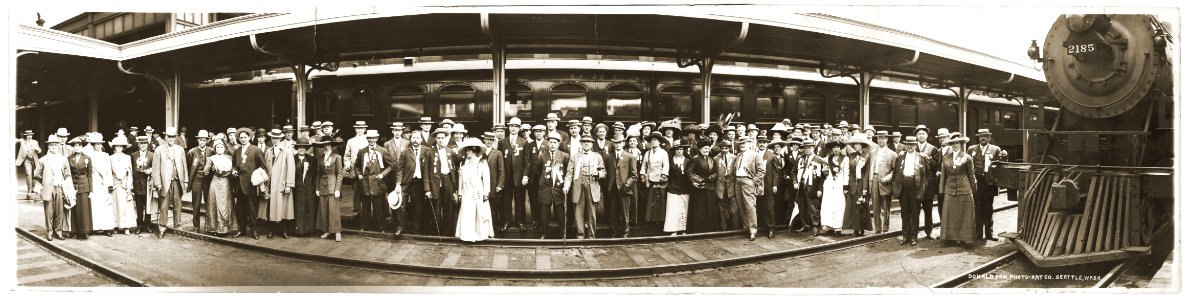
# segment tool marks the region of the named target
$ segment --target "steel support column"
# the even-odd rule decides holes
[[[859,123],[862,128],[866,128],[870,123],[870,103],[871,91],[870,86],[872,81],[875,76],[876,72],[860,72],[856,74],[859,78],[854,78],[859,88],[858,96],[859,106]]]
[[[180,123],[180,98],[181,76],[179,72],[174,71],[167,87],[168,91],[166,99],[166,103],[165,110],[166,112],[165,127],[179,127]]]
[[[959,109],[960,113],[959,118],[959,131],[965,136],[970,136],[968,129],[968,120],[969,98],[970,94],[972,90],[964,85],[960,85],[958,90],[957,95],[959,102]]]
[[[13,80],[13,84],[11,87],[11,93],[12,107],[16,107],[16,101],[18,98],[18,89],[20,85],[18,78],[19,68],[18,70],[19,61],[19,57],[26,54],[39,54],[39,52],[31,51],[19,51],[12,57],[12,61],[9,67],[10,80]],[[48,101],[44,101],[43,104],[39,104],[37,110],[39,114],[38,121],[38,128],[35,134],[42,134],[47,132],[45,125],[46,111],[44,103],[48,103]],[[15,127],[16,121],[12,122],[8,122],[7,124],[12,124],[14,132],[19,132]],[[31,101],[34,99],[27,99]],[[15,112],[13,116],[15,117]]]
[[[88,106],[87,114],[88,122],[88,132],[98,132],[99,130],[98,124],[99,112],[99,96],[96,90],[97,87],[93,83],[95,78],[89,78],[88,82],[84,82],[82,85],[85,90],[86,88],[85,95]]]
[[[308,76],[306,65],[300,64],[291,66],[292,71],[295,76],[295,82],[292,90],[294,94],[293,96],[295,108],[294,111],[296,115],[294,119],[294,128],[299,130],[301,125],[306,124],[307,93],[309,87],[308,82]]]
[[[507,62],[506,57],[506,47],[502,41],[496,38],[492,45],[493,79],[492,96],[492,119],[493,125],[498,124],[505,124],[504,114],[505,106],[507,105],[505,100],[506,94],[505,90],[506,86],[505,67]]]
[[[711,94],[713,86],[712,70],[715,63],[714,58],[707,56],[701,58],[698,66],[700,70],[701,80],[703,84],[701,99],[702,112],[700,117],[699,122],[705,124],[709,124],[711,117]]]

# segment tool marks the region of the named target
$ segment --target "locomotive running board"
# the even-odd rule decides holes
[[[1134,246],[1118,250],[1112,250],[1093,253],[1068,255],[1049,257],[1044,256],[1037,249],[1023,241],[1018,240],[1018,233],[1002,233],[1001,236],[1010,240],[1018,247],[1025,256],[1037,266],[1046,268],[1118,260],[1147,255],[1151,253],[1151,247],[1145,246]]]

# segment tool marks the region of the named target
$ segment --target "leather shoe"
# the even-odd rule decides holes
[[[399,238],[403,230],[401,229],[397,229],[394,233],[394,238]]]
[[[289,237],[287,233],[282,231],[281,236],[284,239],[288,239]]]
[[[259,237],[257,233],[256,234],[255,230],[254,230],[250,232],[252,238],[256,240],[259,240]]]
[[[999,241],[998,238],[994,237],[990,235],[988,235],[985,239],[989,241]]]
[[[756,233],[750,233],[749,240],[750,241],[754,241],[756,236]]]
[[[923,238],[926,240],[934,240],[934,238],[928,235],[927,235]]]
[[[112,231],[108,231],[105,234],[107,235],[105,236],[112,237],[113,235]]]
[[[47,234],[46,239],[50,241],[53,241],[53,235],[51,234]]]
[[[774,237],[774,232],[771,230],[769,230],[768,235],[767,235],[769,239],[773,239]]]
[[[911,239],[909,244],[912,245],[916,245],[917,243],[916,239],[913,239],[912,241]]]
[[[902,245],[906,245],[909,241],[908,239],[904,239],[899,243]]]

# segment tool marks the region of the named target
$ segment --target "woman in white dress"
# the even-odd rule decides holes
[[[217,134],[214,140],[213,146],[214,152],[208,159],[206,166],[208,174],[213,174],[210,185],[207,207],[207,226],[206,231],[213,232],[217,235],[227,235],[233,227],[232,219],[234,221],[230,178],[232,170],[232,162],[226,142],[226,137],[222,134]]]
[[[133,193],[132,161],[130,156],[122,152],[129,144],[126,136],[120,131],[117,135],[110,143],[113,152],[110,156],[110,160],[114,190],[111,195],[114,208],[115,226],[116,229],[123,229],[123,234],[128,235],[130,228],[137,228],[137,216],[135,206],[136,205]]]
[[[824,165],[826,176],[822,186],[821,223],[824,232],[839,231],[843,225],[843,220],[846,203],[844,192],[846,186],[848,182],[848,173],[849,160],[843,152],[844,143],[839,142],[833,142],[826,144],[825,149],[829,154]]]
[[[457,145],[466,156],[463,163],[459,170],[459,185],[458,189],[459,201],[459,213],[455,235],[464,241],[477,242],[494,236],[494,228],[492,223],[491,208],[487,202],[490,189],[490,171],[487,163],[481,160],[482,153],[486,153],[486,148],[477,138],[467,138]]]
[[[87,140],[93,148],[86,152],[92,162],[92,191],[90,195],[91,202],[92,232],[101,233],[112,236],[115,225],[115,217],[116,211],[112,201],[113,183],[112,168],[109,154],[103,152],[103,146],[106,142],[102,140],[102,135],[98,133],[90,133]]]

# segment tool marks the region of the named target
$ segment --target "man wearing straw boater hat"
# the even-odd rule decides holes
[[[547,139],[548,149],[540,154],[531,167],[530,174],[540,174],[538,181],[538,200],[540,204],[538,212],[540,222],[539,226],[543,229],[541,238],[545,239],[551,219],[558,223],[558,229],[564,238],[566,234],[564,208],[566,204],[566,192],[570,189],[571,180],[567,173],[570,169],[570,155],[559,148],[563,138],[556,132],[549,132]]]
[[[874,230],[877,233],[888,232],[891,213],[891,202],[894,197],[891,180],[884,180],[893,170],[893,164],[897,157],[896,152],[887,147],[889,135],[888,131],[880,130],[875,132],[874,137],[878,146],[871,150],[872,170],[873,173],[871,186],[874,191],[872,193],[872,210]]]
[[[344,162],[344,166],[345,178],[357,178],[355,171],[354,165],[357,160],[355,155],[359,153],[360,149],[367,147],[368,143],[366,136],[366,132],[368,127],[365,121],[356,121],[353,126],[356,135],[348,140],[346,143],[343,156]],[[361,211],[361,206],[363,205],[360,190],[362,188],[357,180],[353,186],[353,202],[352,211],[358,216]]]
[[[909,244],[915,245],[919,230],[928,232],[933,223],[926,223],[926,228],[919,228],[919,213],[921,200],[937,192],[928,189],[927,176],[933,175],[929,165],[932,160],[924,153],[918,151],[920,142],[915,134],[905,138],[903,142],[905,151],[895,159],[890,173],[881,178],[881,182],[891,183],[891,192],[899,201],[901,209],[902,235],[901,245]]]
[[[55,135],[50,135],[46,142],[47,154],[39,159],[37,163],[39,165],[37,177],[41,179],[42,190],[36,191],[43,204],[46,235],[46,239],[51,241],[55,238],[63,239],[62,231],[66,229],[67,220],[69,217],[67,207],[73,204],[76,199],[75,188],[71,174],[71,168],[67,158],[61,154],[61,140]]]
[[[506,177],[504,187],[508,191],[503,193],[500,208],[500,215],[506,218],[501,226],[500,231],[507,230],[508,226],[516,225],[519,229],[524,230],[528,218],[525,214],[525,193],[528,180],[526,169],[530,163],[525,158],[526,152],[532,150],[527,148],[529,141],[519,135],[521,122],[520,118],[512,117],[508,123],[509,134],[505,138],[500,138],[501,133],[500,124],[496,124],[493,130],[499,140],[497,149],[502,153]]]
[[[27,194],[27,199],[33,199],[34,189],[35,184],[34,177],[34,170],[39,156],[42,151],[38,143],[34,138],[34,134],[32,130],[24,130],[22,139],[18,141],[19,147],[15,164],[18,167],[23,167],[26,175]]]
[[[359,181],[357,185],[362,188],[356,190],[357,195],[361,195],[362,208],[359,220],[361,227],[365,230],[373,229],[383,232],[385,231],[384,221],[388,216],[389,209],[385,196],[387,192],[387,185],[384,178],[394,169],[394,165],[387,151],[377,145],[379,134],[376,130],[368,130],[365,136],[369,144],[360,150],[355,156],[357,160],[354,164],[354,168],[357,168],[356,177]]]
[[[422,162],[425,194],[431,205],[432,215],[435,226],[435,232],[439,235],[453,235],[457,211],[457,206],[455,202],[457,192],[456,182],[454,176],[458,168],[454,165],[457,155],[447,147],[451,129],[445,128],[438,128],[433,133],[434,143],[426,152]]]
[[[973,160],[977,185],[974,197],[976,212],[976,227],[982,238],[991,241],[998,240],[993,235],[992,204],[994,197],[999,193],[996,178],[990,174],[992,162],[1005,160],[1008,154],[998,146],[990,143],[993,134],[987,128],[979,128],[976,134],[979,144],[968,147],[967,152]]]
[[[182,147],[174,144],[174,139],[178,134],[175,127],[167,127],[165,131],[165,143],[157,147],[154,152],[154,167],[151,180],[155,195],[161,197],[158,203],[158,216],[157,223],[159,231],[158,238],[164,236],[164,228],[168,225],[167,221],[171,207],[174,214],[173,227],[179,228],[181,224],[181,196],[189,186],[188,168],[185,151]]]
[[[389,154],[394,155],[404,152],[404,149],[409,146],[408,134],[405,126],[403,122],[393,122],[390,127],[393,137],[384,143],[383,145],[385,149]]]
[[[192,212],[198,212],[200,207],[205,207],[204,203],[208,200],[208,193],[211,180],[207,173],[207,169],[208,157],[214,154],[214,150],[206,145],[210,138],[208,130],[200,130],[195,137],[197,145],[188,151],[186,156],[190,166],[191,198]],[[192,222],[196,232],[201,232],[200,220],[204,218],[194,217]]]

